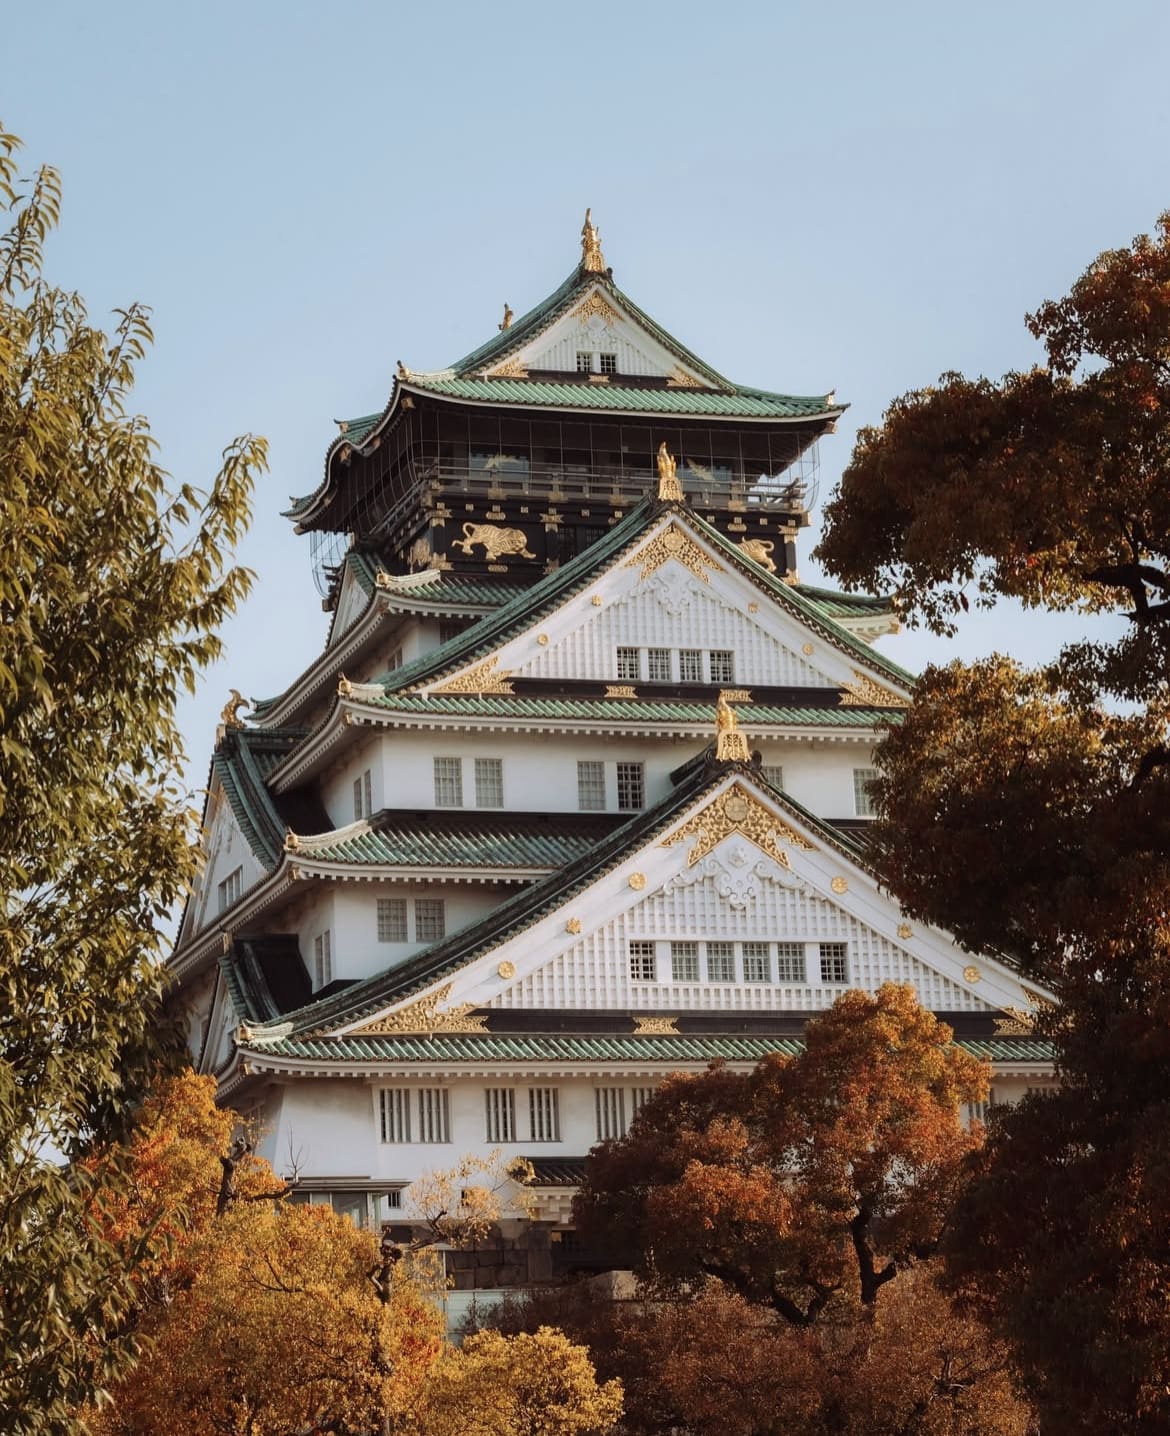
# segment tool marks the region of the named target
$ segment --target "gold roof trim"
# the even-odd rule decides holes
[[[353,1035],[379,1035],[453,1033],[480,1033],[486,1030],[486,1015],[471,1016],[475,1004],[462,1003],[440,1011],[440,1005],[446,1001],[453,987],[452,982],[447,984],[415,1002],[375,1020],[356,1030]]]
[[[731,833],[740,833],[781,866],[790,869],[789,857],[779,843],[785,842],[794,847],[811,851],[814,846],[761,804],[752,793],[737,782],[701,809],[662,843],[662,847],[670,848],[693,837],[697,839],[687,858],[687,867],[693,867]]]

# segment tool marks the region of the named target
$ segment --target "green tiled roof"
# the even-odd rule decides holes
[[[894,613],[894,606],[890,597],[861,594],[851,594],[800,583],[789,587],[814,604],[831,618],[842,618],[884,615]]]
[[[712,722],[712,703],[645,699],[619,699],[493,695],[454,695],[438,694],[427,697],[411,693],[392,693],[385,696],[359,700],[364,704],[382,710],[434,715],[589,721],[661,723],[665,722],[702,724],[709,728]],[[778,706],[736,703],[736,712],[743,725],[790,725],[870,728],[880,722],[897,721],[901,710],[857,707]]]
[[[561,868],[583,856],[616,825],[615,820],[581,821],[571,815],[546,817],[502,812],[486,816],[449,817],[445,814],[386,812],[374,816],[370,829],[327,846],[315,846],[303,852],[305,859],[336,863],[372,863],[406,867],[448,868],[452,867],[527,868]]]
[[[274,866],[282,849],[286,825],[277,810],[266,785],[266,778],[306,735],[303,730],[249,730],[228,728],[213,755],[212,772],[220,779],[230,807],[252,852],[266,868]]]
[[[739,417],[755,419],[783,419],[823,417],[840,411],[827,405],[824,396],[793,396],[739,388],[728,392],[699,388],[628,386],[617,383],[597,383],[510,378],[436,377],[414,374],[406,383],[407,387],[469,402],[532,406],[554,409],[570,408],[701,417]]]
[[[754,1062],[773,1052],[796,1056],[804,1049],[800,1038],[758,1035],[522,1034],[498,1033],[438,1035],[377,1035],[330,1038],[288,1036],[249,1042],[242,1045],[254,1053],[302,1060],[411,1063],[463,1062],[601,1062],[706,1063],[717,1059]],[[957,1047],[993,1061],[1050,1062],[1055,1052],[1050,1043],[1018,1038],[958,1039]]]
[[[451,571],[436,572],[434,578],[427,582],[380,590],[392,596],[399,606],[409,607],[412,600],[417,600],[420,605],[444,604],[465,609],[490,609],[500,606],[525,590],[527,586],[520,583],[488,579],[480,575]],[[368,595],[377,591],[376,578],[379,571],[392,572],[392,564],[377,553],[351,551],[344,561],[350,565],[359,584]]]

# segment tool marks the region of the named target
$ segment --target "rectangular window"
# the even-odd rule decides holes
[[[854,804],[856,816],[870,817],[875,815],[876,809],[870,786],[879,776],[878,770],[872,768],[853,769]]]
[[[768,943],[743,943],[743,967],[745,983],[769,983],[771,979],[771,965]]]
[[[656,978],[655,945],[653,941],[636,940],[628,943],[629,968],[631,980],[653,982]]]
[[[645,798],[644,764],[640,762],[617,762],[617,799],[619,811],[636,811],[644,808]]]
[[[377,941],[382,942],[408,942],[407,917],[407,901],[402,898],[379,898],[377,902]]]
[[[603,761],[587,760],[577,762],[578,808],[583,811],[605,810],[606,805],[605,770]]]
[[[648,648],[647,653],[647,680],[653,682],[670,682],[672,678],[671,667],[671,653],[669,649],[659,648]]]
[[[596,1140],[600,1141],[624,1137],[626,1131],[625,1116],[625,1089],[614,1087],[595,1089]]]
[[[617,374],[617,357],[616,353],[610,353],[602,352],[599,356],[600,373],[605,374]]]
[[[415,899],[415,937],[417,942],[432,942],[442,939],[445,935],[445,901],[441,899]]]
[[[820,943],[819,948],[821,983],[829,984],[844,984],[848,982],[847,944],[842,942]]]
[[[779,765],[762,765],[761,770],[762,777],[773,787],[778,790],[783,790],[783,768]]]
[[[679,654],[680,683],[704,683],[702,656],[701,650],[681,649]]]
[[[486,1140],[491,1143],[515,1142],[515,1094],[513,1088],[490,1088],[485,1090],[486,1128]]]
[[[964,1104],[966,1123],[969,1127],[975,1120],[986,1124],[991,1105],[990,1101],[982,1101],[980,1102],[971,1102]]]
[[[439,631],[440,644],[445,644],[464,631],[469,625],[470,620],[460,618],[457,619],[440,620]]]
[[[320,989],[327,985],[332,979],[331,948],[331,932],[327,930],[315,937],[314,942],[314,966],[315,988]]]
[[[618,647],[616,653],[616,660],[617,676],[619,680],[637,682],[640,677],[639,650],[635,647]]]
[[[706,947],[708,980],[712,982],[734,982],[735,976],[734,945],[729,942],[708,942]]]
[[[734,653],[730,650],[711,650],[708,656],[709,666],[709,681],[713,684],[730,684],[734,682]]]
[[[806,981],[804,945],[800,943],[782,942],[777,944],[777,956],[778,964],[777,981],[781,983],[795,983],[802,984]]]
[[[462,779],[462,758],[435,757],[433,761],[435,803],[437,807],[451,807],[458,808],[463,806]]]
[[[630,1122],[635,1119],[645,1104],[650,1100],[655,1090],[651,1087],[639,1087],[630,1089]]]
[[[697,942],[674,942],[670,944],[672,980],[676,982],[692,981],[696,983],[699,979],[699,959]]]
[[[381,1142],[386,1143],[409,1143],[411,1139],[411,1090],[404,1088],[394,1088],[380,1090],[380,1122]]]
[[[393,671],[403,666],[403,652],[402,648],[398,648],[390,655],[387,664],[388,671]]]
[[[588,373],[592,372],[592,355],[590,352],[578,351],[576,354],[576,372],[589,374]]]
[[[353,795],[354,817],[355,821],[369,816],[372,811],[372,771],[368,768],[353,782]]]
[[[476,758],[475,763],[476,808],[501,808],[503,804],[502,760],[491,758]]]
[[[555,1142],[560,1140],[559,1121],[559,1099],[558,1088],[529,1088],[530,1139],[534,1142]]]
[[[239,899],[242,889],[242,867],[237,867],[222,881],[218,884],[217,891],[218,912],[222,914]]]
[[[447,1143],[451,1140],[450,1134],[448,1090],[441,1088],[419,1089],[417,1106],[418,1120],[418,1141],[426,1143]]]

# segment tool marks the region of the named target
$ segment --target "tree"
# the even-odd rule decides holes
[[[621,1384],[613,1379],[599,1386],[588,1353],[557,1330],[542,1326],[534,1332],[509,1337],[489,1330],[467,1338],[461,1349],[450,1349],[428,1377],[416,1419],[420,1436],[605,1436],[614,1429],[622,1411]]]
[[[96,1190],[115,1184],[115,1155],[99,1175],[58,1165],[123,1132],[165,1045],[159,1003],[162,943],[157,924],[183,895],[193,875],[193,818],[179,780],[183,752],[174,712],[178,690],[191,687],[221,650],[215,633],[247,588],[247,574],[230,566],[230,552],[246,525],[252,476],[264,466],[264,441],[246,437],[231,444],[207,495],[171,482],[158,463],[147,424],[127,409],[135,368],[151,338],[146,311],[135,305],[121,312],[111,337],[89,323],[82,300],[42,278],[42,244],[59,217],[58,175],[47,167],[26,184],[18,178],[15,138],[0,130],[0,196],[11,222],[0,241],[0,674],[0,1173],[0,1404],[15,1432],[66,1430],[69,1409],[121,1371],[133,1352],[119,1330],[132,1290],[110,1249],[89,1233]]]
[[[1170,1423],[1170,1249],[1162,1222],[1170,1124],[1164,1076],[1170,1045],[1170,705],[1170,216],[1166,214],[1155,233],[1096,259],[1062,299],[1042,305],[1027,323],[1046,350],[1047,366],[992,382],[953,375],[893,402],[880,427],[864,430],[827,517],[820,557],[844,582],[891,585],[908,619],[945,632],[971,593],[983,605],[1008,595],[1035,607],[1117,614],[1125,623],[1117,640],[1073,643],[1037,672],[998,658],[926,671],[906,720],[881,746],[875,862],[905,909],[951,929],[969,946],[1002,951],[1051,983],[1062,1002],[1038,1019],[1037,1032],[1053,1040],[1064,1090],[1049,1101],[1029,1100],[996,1123],[953,1224],[947,1256],[954,1285],[1011,1342],[1050,1431],[1153,1433]]]
[[[809,1326],[851,1303],[873,1309],[883,1288],[902,1268],[934,1250],[954,1196],[963,1160],[979,1140],[961,1124],[960,1103],[980,1100],[987,1092],[987,1068],[954,1046],[950,1029],[919,1006],[911,988],[887,983],[874,998],[853,990],[806,1027],[804,1052],[799,1058],[769,1057],[744,1076],[717,1065],[701,1076],[675,1075],[663,1083],[622,1139],[601,1144],[591,1155],[574,1213],[583,1232],[625,1237],[630,1263],[659,1289],[675,1291],[701,1277],[715,1277],[749,1302],[765,1304],[792,1326]]]
[[[147,1436],[154,1432],[191,1429],[251,1436],[282,1436],[290,1430],[343,1433],[367,1432],[412,1408],[425,1373],[440,1351],[440,1321],[437,1309],[403,1271],[386,1290],[375,1279],[381,1265],[377,1238],[326,1207],[289,1204],[289,1187],[253,1154],[239,1116],[214,1106],[215,1080],[187,1074],[164,1083],[146,1104],[131,1146],[132,1186],[108,1194],[105,1237],[119,1250],[133,1249],[144,1229],[166,1238],[151,1262],[136,1271],[135,1329],[151,1354],[114,1388],[112,1402],[89,1416],[95,1436]]]

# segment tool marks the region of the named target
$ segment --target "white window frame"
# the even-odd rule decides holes
[[[818,953],[821,985],[846,986],[849,980],[849,964],[848,943],[834,941],[820,943]]]
[[[628,683],[638,683],[641,678],[641,653],[639,647],[623,646],[616,647],[616,656],[615,663],[617,680]]]
[[[620,761],[616,765],[617,805],[620,812],[636,812],[644,809],[646,804],[645,763],[640,761]],[[625,801],[623,801],[623,788],[625,792]]]
[[[735,657],[734,650],[710,650],[707,654],[709,681],[712,685],[726,686],[735,684]]]
[[[414,905],[415,941],[422,943],[438,942],[446,937],[446,922],[445,899],[439,898],[415,898]],[[424,931],[424,921],[431,926],[432,931]]]
[[[485,1140],[491,1144],[512,1143],[516,1141],[515,1089],[511,1087],[485,1087]]]
[[[761,776],[772,786],[778,790],[783,790],[784,784],[782,765],[774,764],[765,764],[760,768]]]
[[[646,682],[669,683],[673,681],[672,649],[653,646],[646,649]]]
[[[436,808],[460,808],[464,807],[463,796],[463,762],[461,757],[441,756],[433,756],[434,801]]]
[[[671,981],[678,983],[691,983],[700,981],[699,943],[692,940],[682,940],[670,942]]]
[[[242,865],[232,870],[217,886],[217,902],[218,914],[222,914],[237,902],[242,892]]]
[[[332,981],[332,955],[331,932],[328,928],[314,937],[314,990],[319,991]]]
[[[736,982],[735,943],[709,940],[706,944],[707,980],[712,983],[723,984]],[[716,975],[716,964],[727,964],[723,975]]]
[[[409,1144],[411,1140],[411,1127],[412,1089],[404,1087],[392,1087],[379,1089],[379,1127],[381,1144]]]
[[[796,942],[780,942],[776,944],[777,968],[777,983],[807,985],[807,965],[804,944]]]
[[[598,1087],[594,1089],[595,1106],[595,1132],[597,1141],[615,1140],[625,1136],[627,1129],[625,1113],[625,1089],[620,1087]]]
[[[372,770],[367,768],[353,782],[354,821],[369,817],[372,811]]]
[[[578,811],[605,811],[607,806],[605,763],[601,760],[577,760],[577,773]]]
[[[876,817],[876,804],[866,785],[880,777],[879,771],[875,768],[853,768],[854,812],[856,817]]]
[[[382,897],[377,899],[376,918],[377,942],[382,943],[396,943],[409,941],[409,916],[407,899],[402,897]]]
[[[422,1144],[448,1144],[451,1140],[449,1089],[443,1087],[417,1088],[416,1114],[418,1118],[417,1141]]]
[[[655,942],[648,940],[631,940],[627,946],[628,968],[631,982],[653,982],[657,980],[657,958]]]
[[[529,1113],[530,1141],[534,1143],[560,1142],[559,1089],[555,1087],[532,1087],[528,1089],[529,1101]]]
[[[702,684],[704,680],[704,672],[703,651],[699,649],[680,649],[679,654],[679,683]]]
[[[477,757],[474,761],[475,795],[476,807],[480,809],[502,809],[504,805],[503,770],[503,760],[499,758],[481,758]]]
[[[766,942],[745,942],[742,946],[743,974],[744,983],[750,985],[770,984],[772,979],[772,963],[770,945]],[[762,968],[756,965],[762,963]]]

